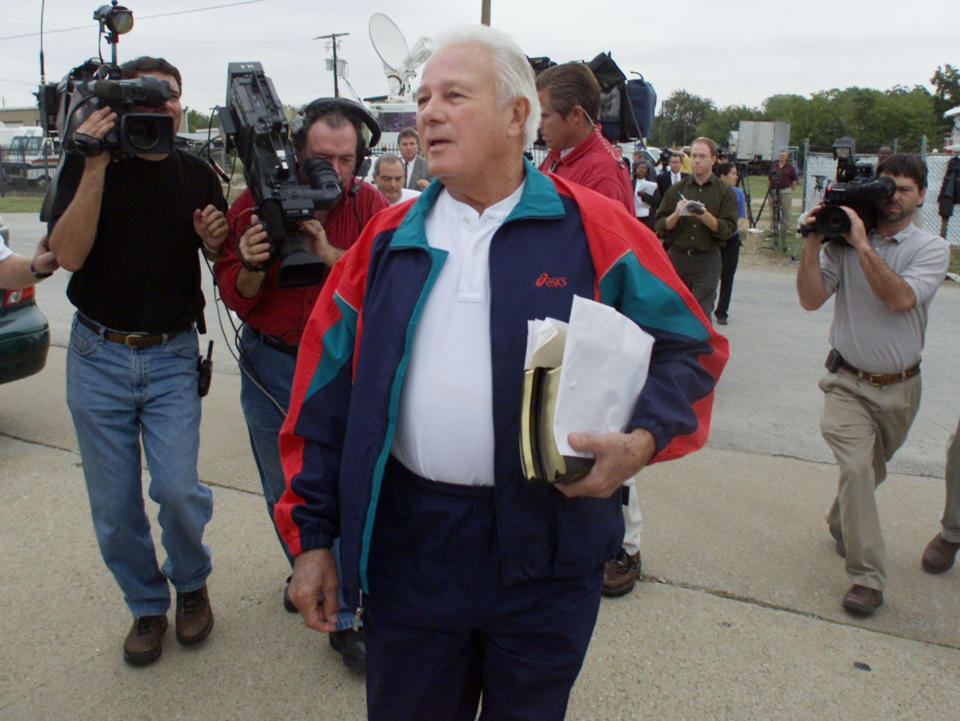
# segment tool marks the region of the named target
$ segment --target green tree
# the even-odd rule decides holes
[[[938,67],[930,81],[935,87],[933,106],[938,118],[938,135],[942,136],[951,132],[952,122],[948,119],[943,118],[943,113],[955,107],[960,106],[960,70],[948,64],[943,67]]]
[[[651,139],[655,142],[668,146],[680,146],[688,144],[697,136],[697,128],[705,119],[709,110],[716,110],[712,100],[693,94],[681,89],[674,92],[663,102],[661,112],[655,119],[654,128],[651,133]]]
[[[711,108],[707,113],[704,119],[696,128],[696,135],[710,138],[725,147],[730,132],[738,129],[740,120],[761,120],[763,115],[761,109],[742,105],[731,105],[721,108]]]
[[[210,113],[204,113],[192,108],[187,108],[186,115],[187,126],[191,132],[196,132],[211,127],[211,117]],[[219,116],[214,112],[213,117],[212,127],[219,127]]]

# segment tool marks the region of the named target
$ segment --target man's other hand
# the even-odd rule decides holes
[[[50,249],[48,243],[48,237],[45,233],[38,244],[33,260],[33,268],[37,273],[42,274],[52,273],[60,267],[55,254]]]
[[[569,433],[568,442],[574,450],[592,452],[595,456],[595,462],[589,474],[581,480],[566,484],[555,484],[556,488],[567,497],[585,497],[607,498],[617,491],[623,482],[635,475],[648,463],[655,453],[655,442],[651,433],[643,429],[637,429],[629,433],[590,434],[582,433]]]
[[[256,214],[252,214],[250,224],[241,236],[238,242],[238,252],[241,258],[248,264],[257,266],[266,264],[270,258],[271,250],[271,245],[267,239],[267,231]]]
[[[224,213],[209,203],[203,210],[197,209],[193,211],[193,226],[196,233],[207,247],[214,250],[219,250],[227,237],[227,223]]]
[[[314,549],[303,553],[295,559],[293,571],[289,587],[289,598],[299,610],[307,627],[322,632],[336,632],[337,613],[339,608],[338,595],[338,584],[335,561],[329,549]]]

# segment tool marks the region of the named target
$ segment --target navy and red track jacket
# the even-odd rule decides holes
[[[489,265],[495,454],[494,496],[504,583],[551,577],[573,577],[589,573],[619,552],[623,530],[620,497],[568,499],[547,484],[527,482],[523,477],[518,447],[522,377],[528,319],[550,317],[567,321],[574,293],[615,307],[656,338],[647,380],[627,430],[644,427],[654,435],[657,449],[653,462],[675,458],[701,447],[707,439],[714,387],[728,355],[727,340],[715,332],[673,269],[656,236],[614,201],[555,176],[546,176],[525,162],[526,181],[521,200],[491,240]],[[340,535],[345,599],[355,605],[360,590],[367,594],[367,561],[382,479],[396,427],[399,400],[417,320],[447,254],[426,244],[424,221],[442,186],[436,180],[419,198],[378,212],[357,242],[334,267],[315,306],[302,339],[288,415],[280,434],[280,450],[288,487],[275,508],[275,523],[291,554],[329,546]],[[543,275],[566,278],[566,285],[536,282]]]

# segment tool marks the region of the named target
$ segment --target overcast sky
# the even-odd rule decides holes
[[[887,89],[896,85],[926,85],[938,65],[960,66],[956,0],[917,0],[898,4],[859,0],[804,0],[788,3],[771,0],[619,2],[596,0],[536,2],[492,0],[492,25],[510,34],[529,56],[547,55],[556,61],[587,59],[608,50],[624,72],[639,71],[654,85],[661,101],[678,88],[710,98],[718,105],[743,104],[756,106],[775,93],[807,94],[828,88],[857,86]],[[228,4],[232,0],[129,0],[136,22],[132,32],[120,38],[120,62],[144,54],[163,55],[180,68],[184,78],[183,104],[203,112],[224,101],[227,62],[260,60],[285,103],[298,106],[316,97],[333,94],[332,73],[326,70],[327,43],[311,38],[333,32],[350,34],[341,40],[339,56],[349,61],[349,82],[361,97],[386,94],[386,79],[367,32],[371,14],[382,11],[394,19],[411,47],[420,36],[433,36],[459,24],[480,22],[480,0],[402,0],[271,0],[169,16],[175,12]],[[5,2],[0,12],[0,97],[5,107],[32,105],[39,76],[40,0],[19,3]],[[101,0],[46,0],[44,45],[47,81],[59,80],[70,68],[97,54],[97,26],[91,15]],[[342,83],[341,94],[351,96]]]

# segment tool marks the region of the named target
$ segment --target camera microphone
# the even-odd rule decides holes
[[[109,103],[113,102],[128,101],[147,107],[161,107],[166,100],[172,97],[172,90],[167,82],[154,76],[146,75],[132,80],[116,80],[106,79],[91,81],[88,85],[88,90],[95,96]]]

